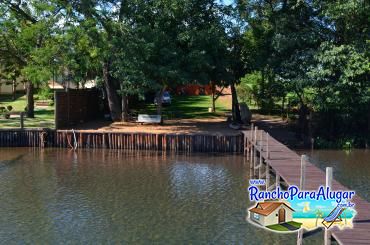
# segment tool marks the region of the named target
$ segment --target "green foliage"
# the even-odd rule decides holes
[[[338,138],[334,140],[328,140],[324,138],[318,137],[315,138],[314,147],[317,149],[339,149],[350,150],[353,148],[359,148],[364,146],[365,145],[370,143],[370,141],[368,137],[360,136],[356,136],[358,137],[351,137],[353,138],[346,137],[342,138]]]
[[[309,111],[314,112],[317,117],[312,125],[314,133],[321,136],[329,142],[335,142],[334,138],[344,139],[349,138],[357,139],[360,132],[365,132],[365,136],[370,137],[370,113],[369,48],[369,28],[368,15],[370,6],[363,1],[318,1],[314,2],[300,1],[275,1],[271,2],[257,1],[243,2],[239,3],[239,9],[248,21],[250,27],[244,34],[244,59],[250,70],[262,74],[262,78],[252,93],[251,85],[241,87],[242,97],[253,95],[260,106],[266,109],[271,105],[267,102],[275,96],[279,97],[290,96],[289,102],[292,107],[298,109],[300,126],[307,134],[307,130],[304,126]],[[279,96],[271,92],[276,85]],[[341,147],[348,144],[344,141],[337,144]]]
[[[342,112],[351,113],[353,107],[361,107],[366,105],[370,102],[369,85],[370,63],[369,63],[365,53],[352,45],[336,45],[332,43],[324,42],[315,57],[317,63],[315,67],[312,67],[309,73],[312,83],[315,89],[315,98],[314,102],[317,110],[326,110],[330,108],[339,108],[345,111]]]
[[[42,100],[49,100],[53,98],[53,94],[51,88],[50,90],[49,86],[43,86],[40,90],[39,88],[38,94],[38,98]]]
[[[244,102],[255,101],[262,110],[269,113],[277,102],[289,97],[289,106],[299,114],[300,128],[307,132],[307,119],[310,112],[316,116],[311,131],[332,143],[336,137],[340,139],[354,139],[352,146],[365,140],[357,140],[361,134],[370,138],[370,100],[369,25],[368,16],[370,5],[362,1],[236,1],[235,5],[227,5],[211,0],[183,0],[123,1],[119,0],[99,1],[61,1],[57,0],[23,1],[0,1],[0,78],[6,81],[29,81],[42,87],[56,75],[82,86],[91,79],[98,81],[100,87],[105,87],[110,106],[115,104],[118,115],[121,109],[120,97],[141,96],[146,92],[189,83],[212,84],[221,86],[241,83],[237,87],[238,97]],[[39,98],[47,98],[46,93]],[[234,108],[237,101],[233,100]]]
[[[241,83],[237,86],[237,90],[238,94],[240,100],[247,103],[253,100],[257,102],[258,105],[262,104],[261,103],[259,96],[259,87],[262,79],[261,72],[256,71],[256,72],[251,73],[247,74],[242,78],[241,79]]]

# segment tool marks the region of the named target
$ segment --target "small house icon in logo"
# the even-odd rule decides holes
[[[259,202],[253,207],[249,209],[249,219],[254,222],[262,226],[270,228],[275,225],[279,225],[287,226],[288,230],[295,230],[300,227],[291,226],[290,223],[293,222],[293,217],[294,209],[290,206],[288,202],[278,201],[265,201],[263,202]]]

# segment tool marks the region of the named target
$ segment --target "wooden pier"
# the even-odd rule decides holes
[[[266,189],[270,190],[274,189],[278,186],[287,186],[291,185],[302,186],[307,190],[316,190],[321,186],[326,186],[326,174],[307,159],[303,159],[296,153],[272,137],[264,131],[252,126],[252,130],[243,131],[245,148],[244,153],[250,163],[251,177],[265,179],[266,183]],[[354,202],[357,213],[353,221],[353,229],[339,230],[336,226],[328,232],[339,244],[370,244],[370,204],[360,197],[356,195],[352,202]],[[331,185],[333,190],[347,190],[349,189],[333,179]],[[303,172],[301,166],[305,166]]]

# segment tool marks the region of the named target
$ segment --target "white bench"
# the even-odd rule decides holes
[[[142,124],[145,123],[149,123],[158,124],[162,123],[162,120],[161,115],[152,115],[144,114],[140,114],[139,113],[137,122]]]

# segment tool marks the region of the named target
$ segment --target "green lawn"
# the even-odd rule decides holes
[[[163,106],[163,114],[167,119],[178,118],[190,119],[193,118],[204,118],[211,117],[224,116],[224,113],[230,111],[229,105],[225,101],[220,99],[216,100],[216,113],[212,113],[208,112],[208,108],[211,107],[212,103],[211,96],[201,95],[199,96],[173,96],[171,105]],[[156,114],[156,107],[152,102],[151,104],[147,104],[137,109],[138,113],[152,114]]]
[[[37,127],[54,128],[54,106],[50,106],[46,108],[35,108],[35,118],[25,118],[24,125],[27,128]],[[19,95],[18,93],[16,101],[12,101],[12,95],[0,95],[0,107],[6,107],[9,105],[13,106],[12,112],[18,112],[23,111],[26,106],[26,99],[25,95]],[[0,117],[0,128],[16,128],[20,127],[20,120],[18,117],[16,118],[5,119],[1,114]]]
[[[289,231],[289,229],[285,227],[280,225],[281,224],[274,224],[276,225],[272,225],[266,226],[266,227],[272,230],[281,231]]]
[[[230,102],[226,99],[220,97],[216,102],[216,113],[212,113],[208,112],[208,108],[211,107],[212,102],[210,96],[174,96],[172,100],[172,104],[163,107],[163,114],[166,119],[180,119],[205,118],[223,116],[225,112],[230,112]],[[26,128],[41,127],[54,128],[54,107],[50,105],[47,109],[35,108],[35,118],[25,118],[24,124]],[[0,105],[5,107],[9,105],[13,107],[13,112],[18,112],[23,111],[26,106],[26,100],[25,95],[17,95],[17,99],[13,101],[11,95],[0,95]],[[0,115],[0,128],[18,128],[20,125],[20,118],[15,118],[6,119]],[[156,106],[152,103],[148,103],[134,108],[139,113],[152,114],[156,114]]]
[[[276,225],[265,226],[268,228],[272,230],[281,231],[290,231],[289,229],[279,224],[274,224]],[[286,223],[289,224],[295,227],[296,229],[297,227],[297,230],[301,227],[302,223],[294,222],[295,221],[291,221]]]

